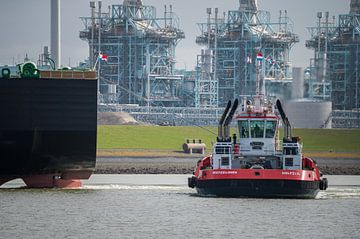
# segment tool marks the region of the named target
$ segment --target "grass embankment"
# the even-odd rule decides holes
[[[182,155],[182,145],[186,139],[201,139],[207,146],[207,152],[211,151],[211,145],[216,139],[217,127],[206,127],[207,131],[198,127],[183,127],[181,126],[173,127],[122,125],[120,126],[98,126],[98,142],[97,144],[99,156],[147,156],[151,155],[158,156],[169,156]],[[302,141],[304,145],[304,150],[309,156],[328,157],[360,157],[360,130],[334,129],[295,129],[293,134],[301,136]],[[213,131],[215,134],[208,132]]]
[[[186,139],[201,139],[207,146],[211,148],[211,144],[216,138],[216,136],[210,132],[216,133],[216,127],[210,127],[206,128],[208,131],[195,127],[171,127],[149,126],[134,126],[122,125],[120,126],[98,126],[98,140],[97,145],[98,151],[98,155],[109,156],[147,156],[151,155],[162,156],[179,156],[183,155],[182,150],[182,145]]]

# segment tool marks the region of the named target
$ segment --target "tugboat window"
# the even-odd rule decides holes
[[[263,138],[264,136],[264,131],[265,121],[250,121],[251,134],[252,138]]]
[[[284,154],[287,155],[298,155],[298,153],[299,155],[298,148],[294,147],[287,147],[289,148],[284,148]]]
[[[229,158],[227,157],[222,157],[221,160],[221,165],[226,166],[230,165],[229,164]]]
[[[268,138],[273,138],[275,136],[276,128],[276,121],[268,121],[266,122],[265,131],[265,137]]]
[[[240,138],[249,138],[249,123],[246,119],[246,121],[238,121],[239,132]]]
[[[293,166],[293,158],[285,158],[285,166]]]
[[[287,155],[298,155],[299,153],[299,152],[298,148],[294,147],[286,147],[288,148],[284,148],[284,154]]]

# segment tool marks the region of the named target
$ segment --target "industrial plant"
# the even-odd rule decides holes
[[[310,37],[306,42],[306,47],[314,51],[314,58],[310,60],[308,69],[292,68],[290,56],[293,46],[299,42],[299,37],[293,30],[293,22],[286,10],[280,10],[276,21],[271,20],[270,12],[258,9],[257,0],[239,0],[239,8],[222,13],[216,8],[204,8],[204,21],[197,24],[200,30],[195,42],[199,47],[199,54],[193,58],[198,62],[192,71],[175,69],[175,52],[178,42],[186,36],[180,25],[180,21],[171,5],[165,6],[162,14],[156,15],[155,7],[146,5],[140,0],[124,0],[122,4],[102,8],[101,2],[90,2],[90,16],[81,17],[84,27],[79,37],[89,43],[89,67],[98,68],[99,80],[99,111],[124,111],[133,115],[136,119],[153,123],[167,122],[172,125],[211,124],[216,122],[220,112],[228,100],[254,95],[258,76],[261,92],[269,97],[278,98],[288,101],[285,105],[289,113],[289,119],[294,118],[294,127],[328,128],[335,127],[360,127],[359,110],[359,85],[360,1],[351,0],[350,13],[331,18],[329,12],[320,12],[314,18],[317,22],[314,27],[308,27]],[[256,71],[256,64],[259,53],[263,60],[262,67]],[[99,60],[99,53],[107,56],[106,62]],[[305,118],[298,117],[300,111]],[[309,123],[308,116],[314,119]]]
[[[84,27],[79,31],[79,38],[88,44],[88,58],[77,68],[97,70],[98,83],[98,112],[127,112],[137,120],[155,124],[178,125],[215,125],[228,100],[250,98],[257,93],[264,95],[271,99],[281,99],[295,128],[360,128],[360,0],[350,0],[349,12],[334,16],[329,12],[319,12],[313,16],[314,24],[307,28],[309,33],[304,45],[314,53],[307,68],[293,67],[290,57],[294,46],[300,42],[298,34],[294,30],[290,12],[279,9],[279,16],[271,16],[269,11],[260,9],[256,0],[239,0],[236,8],[220,12],[218,8],[204,8],[199,10],[202,21],[194,24],[200,29],[193,44],[198,47],[198,52],[192,56],[195,66],[192,70],[176,69],[176,54],[178,43],[186,37],[186,33],[181,27],[181,21],[172,5],[165,5],[162,10],[146,4],[146,0],[120,0],[119,4],[104,6],[101,1],[89,1],[89,15],[80,17]],[[37,64],[40,69],[67,69],[60,63],[60,0],[52,0],[51,8],[52,16],[51,25],[52,33],[50,50],[46,46]],[[7,66],[15,71],[17,66]]]

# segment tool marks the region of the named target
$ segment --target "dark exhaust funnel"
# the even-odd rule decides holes
[[[230,109],[231,105],[231,101],[229,100],[227,105],[219,122],[218,127],[218,141],[222,141],[224,137],[223,130],[223,124],[226,117]]]
[[[230,128],[229,126],[231,122],[239,103],[238,99],[235,99],[234,104],[233,104],[231,109],[226,118],[224,124],[223,122],[224,136],[223,140],[228,141],[230,138]]]
[[[292,138],[292,131],[290,123],[284,111],[281,103],[280,100],[277,100],[276,103],[277,108],[281,116],[282,120],[284,124],[284,128],[285,132],[284,131],[284,136],[287,140],[291,140]]]

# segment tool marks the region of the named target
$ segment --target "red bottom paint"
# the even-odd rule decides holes
[[[56,175],[39,175],[33,176],[34,175],[26,177],[22,177],[23,180],[27,186],[27,187],[32,188],[79,188],[83,185],[82,184],[81,180],[65,179],[58,178]]]
[[[75,172],[66,172],[60,175],[58,174],[52,174],[30,175],[17,175],[2,177],[0,175],[0,186],[7,182],[11,181],[18,178],[22,179],[26,185],[27,188],[78,188],[82,187],[82,183],[80,179],[88,179],[91,175],[93,171],[77,171],[79,172],[73,171]]]

